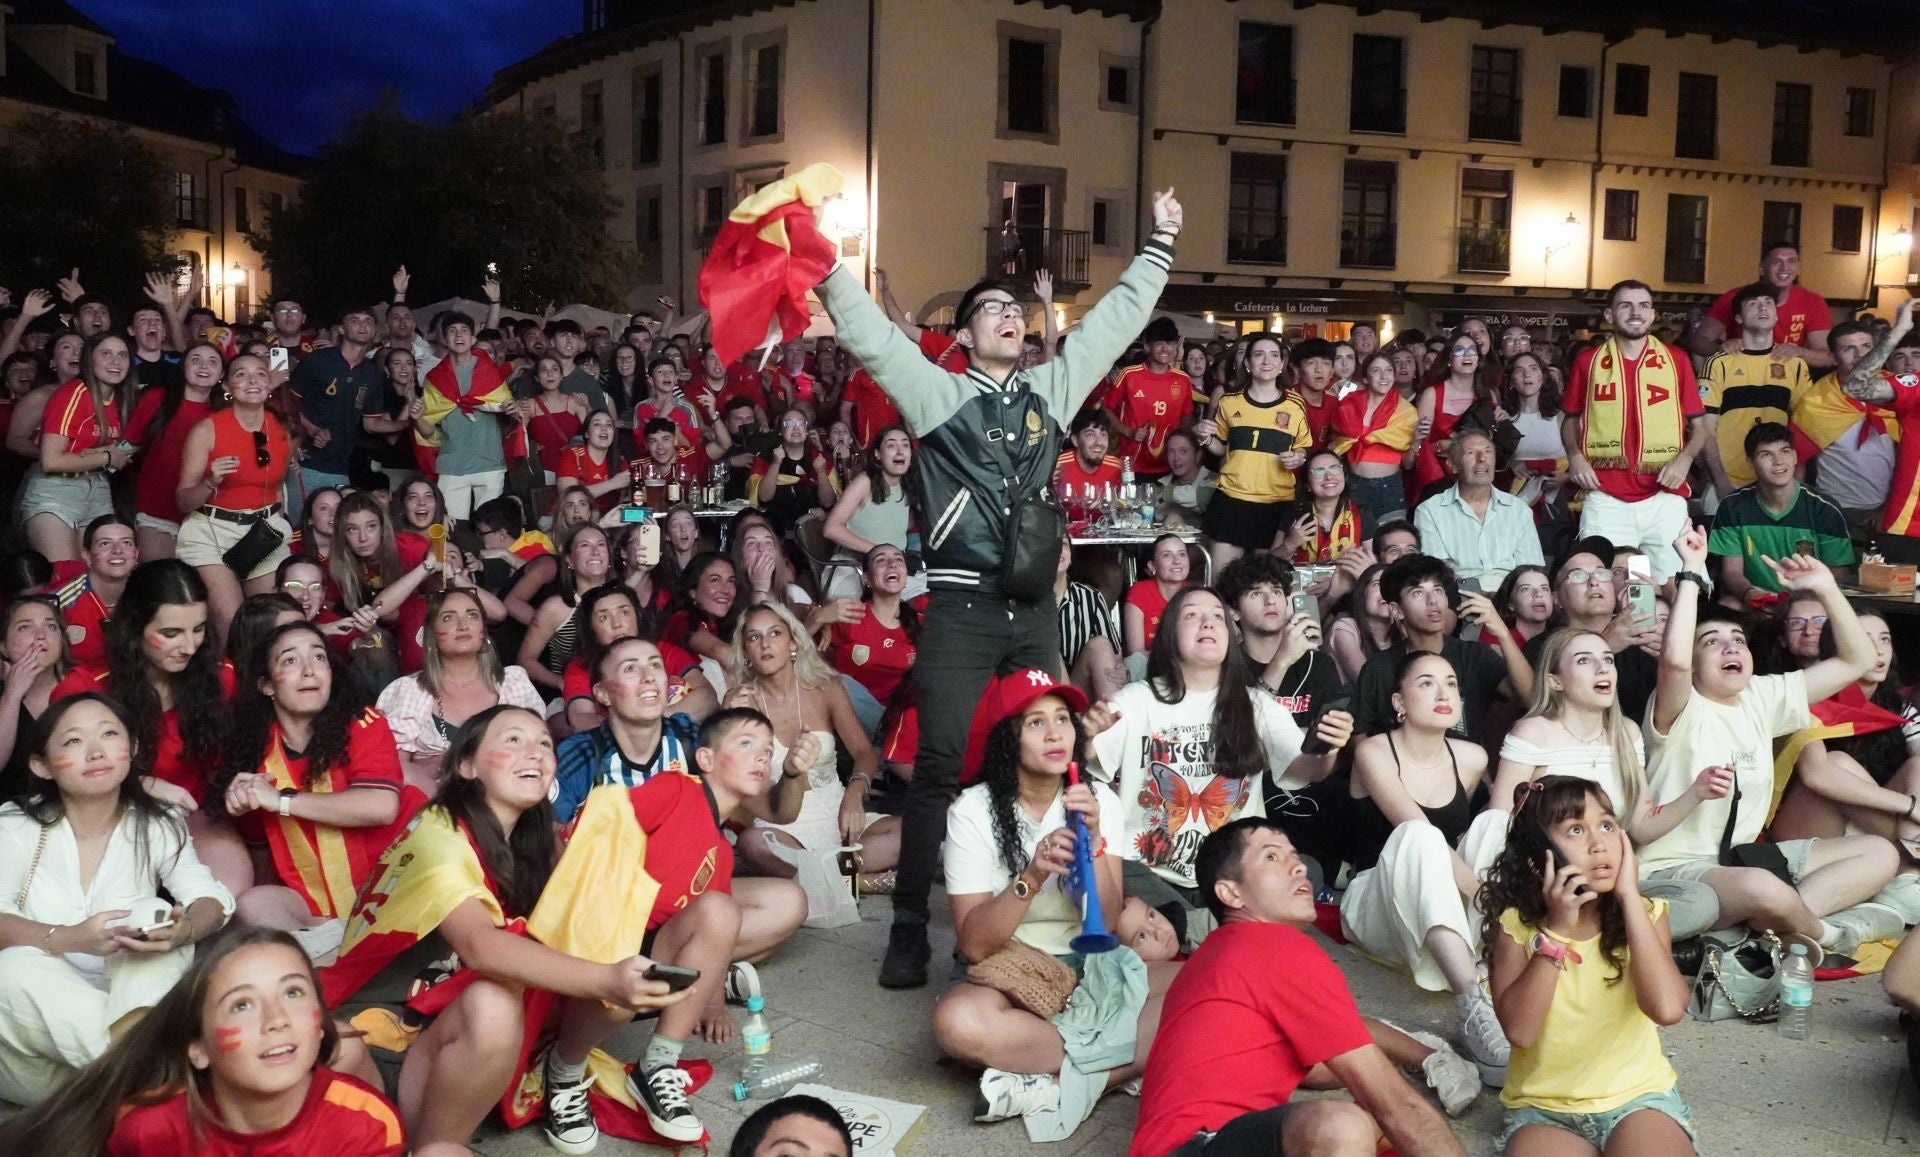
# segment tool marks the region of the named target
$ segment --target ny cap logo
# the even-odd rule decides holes
[[[1037,669],[1030,669],[1025,673],[1031,686],[1053,686],[1054,682],[1047,672]]]

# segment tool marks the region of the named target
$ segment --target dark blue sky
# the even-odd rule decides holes
[[[530,54],[555,37],[579,30],[579,0],[240,0],[69,0],[115,36],[121,51],[167,64],[195,82],[230,91],[248,121],[282,147],[310,154],[355,111],[370,104],[385,87],[397,90],[407,111],[420,116],[448,116],[476,100],[496,68]]]

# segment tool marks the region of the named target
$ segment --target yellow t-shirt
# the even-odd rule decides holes
[[[1571,946],[1582,958],[1582,963],[1569,962],[1559,976],[1546,1019],[1534,1044],[1528,1048],[1514,1047],[1501,1100],[1509,1108],[1529,1107],[1566,1113],[1596,1113],[1610,1111],[1638,1097],[1672,1089],[1678,1080],[1675,1072],[1663,1053],[1656,1024],[1640,1010],[1630,975],[1608,984],[1614,968],[1602,951],[1599,937],[1573,942],[1549,932],[1548,936]],[[1516,910],[1507,909],[1499,919],[1503,932],[1525,948],[1537,930],[1522,923]],[[1667,911],[1666,901],[1643,899],[1651,918],[1657,920]]]
[[[1291,389],[1271,403],[1255,402],[1242,392],[1223,396],[1216,419],[1218,435],[1228,446],[1219,477],[1219,491],[1239,500],[1262,503],[1291,501],[1295,492],[1295,473],[1281,465],[1278,455],[1292,450],[1305,451],[1314,445],[1303,399]]]
[[[1812,378],[1804,361],[1796,356],[1777,360],[1769,354],[1721,351],[1710,356],[1699,382],[1706,411],[1718,415],[1714,436],[1724,469],[1735,486],[1752,484],[1756,480],[1744,446],[1747,433],[1761,421],[1788,423],[1795,404],[1811,388]]]

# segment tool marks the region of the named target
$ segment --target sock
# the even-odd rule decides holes
[[[656,1033],[651,1036],[643,1057],[641,1066],[643,1071],[650,1072],[659,1067],[677,1065],[681,1057],[684,1046],[684,1042],[671,1039]]]
[[[582,1058],[579,1062],[567,1062],[560,1056],[557,1047],[548,1053],[546,1064],[548,1080],[560,1085],[573,1085],[584,1079],[587,1069],[586,1059]]]
[[[1820,923],[1820,929],[1816,939],[1823,948],[1830,948],[1836,944],[1841,934],[1841,930],[1823,919]]]

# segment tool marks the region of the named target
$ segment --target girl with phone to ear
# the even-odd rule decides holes
[[[1589,1152],[1677,1157],[1694,1154],[1694,1130],[1673,1069],[1663,1053],[1657,1027],[1675,1025],[1685,1013],[1689,987],[1673,962],[1666,902],[1640,895],[1633,847],[1608,795],[1597,783],[1572,776],[1550,776],[1529,784],[1517,804],[1503,854],[1489,872],[1481,895],[1482,929],[1496,1011],[1513,1049],[1502,1099],[1508,1110],[1501,1142],[1508,1157],[1576,1153],[1568,1134],[1587,1142]]]

